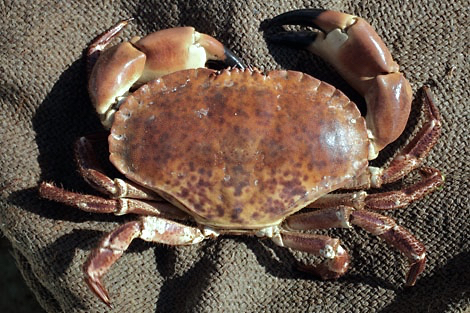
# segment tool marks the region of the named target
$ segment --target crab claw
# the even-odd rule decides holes
[[[369,130],[370,147],[369,159],[374,159],[380,150],[390,143],[397,139],[404,129],[411,109],[412,91],[409,83],[399,71],[399,66],[393,59],[388,49],[370,24],[360,17],[338,12],[316,9],[303,9],[284,13],[268,21],[266,26],[297,25],[309,26],[316,29],[312,32],[286,32],[268,36],[268,40],[275,42],[309,50],[331,63],[350,85],[354,88],[365,98],[367,105],[366,123]]]
[[[89,83],[88,88],[92,102],[101,119],[104,126],[109,128],[121,97],[125,96],[131,88],[135,88],[151,80],[176,71],[193,68],[204,67],[208,60],[224,61],[228,66],[244,68],[243,63],[234,54],[215,38],[198,32],[193,27],[181,27],[162,30],[148,35],[140,39],[135,37],[129,42],[124,42],[105,50],[110,41],[120,33],[130,20],[126,20],[119,23],[101,35],[89,46],[88,53]]]

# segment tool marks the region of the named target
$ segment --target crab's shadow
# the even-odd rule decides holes
[[[69,190],[78,191],[82,193],[96,193],[81,177],[78,173],[73,153],[73,142],[82,135],[102,131],[102,127],[91,105],[86,88],[86,74],[84,57],[74,61],[59,77],[37,109],[32,119],[32,125],[35,135],[35,141],[38,151],[38,164],[41,170],[39,181],[51,181]],[[42,218],[32,220],[36,224],[30,223],[31,232],[51,227],[51,221],[65,221],[75,223],[85,223],[90,220],[107,222],[120,221],[119,217],[108,215],[94,215],[57,203],[46,200],[40,198],[37,186],[11,192],[7,198],[10,203]],[[52,235],[43,239],[50,241],[38,243],[45,247],[37,251],[38,259],[34,261],[39,262],[39,255],[42,259],[40,269],[49,268],[48,272],[40,277],[44,279],[49,275],[64,275],[70,267],[77,248],[84,248],[84,243],[92,243],[95,236],[97,241],[102,236],[101,232],[78,229],[71,233],[62,235],[58,238]],[[62,294],[85,307],[81,299],[64,289]]]
[[[252,252],[255,258],[255,262],[264,269],[263,271],[276,278],[294,280],[314,280],[320,287],[339,283],[334,281],[323,281],[307,273],[301,272],[298,268],[299,260],[287,249],[276,245],[270,240],[261,240],[255,237],[237,236],[227,236],[216,240],[205,241],[200,248],[202,257],[196,260],[187,271],[179,275],[175,275],[173,264],[178,260],[175,254],[166,255],[164,260],[158,260],[161,256],[161,250],[155,250],[159,273],[166,279],[160,290],[157,305],[156,312],[183,311],[189,307],[196,307],[206,292],[210,292],[211,284],[215,277],[224,276],[224,271],[219,269],[223,266],[222,262],[229,261],[222,256],[226,240],[234,240],[238,246],[242,246]],[[385,280],[365,274],[348,274],[339,280],[346,282],[366,284],[374,288],[378,287],[395,290],[395,287]],[[186,301],[178,301],[178,296],[184,292]],[[231,275],[224,279],[230,284]],[[230,259],[231,264],[237,260]],[[356,254],[352,252],[353,259]],[[191,286],[190,291],[186,286]],[[244,275],[244,279],[250,278]]]
[[[165,257],[166,262],[157,261],[159,273],[166,279],[161,288],[157,303],[156,312],[181,312],[187,310],[188,307],[195,307],[203,298],[203,293],[210,292],[211,282],[214,278],[224,274],[217,269],[224,266],[220,263],[226,261],[222,256],[226,239],[237,241],[237,245],[243,245],[253,252],[258,262],[271,274],[280,278],[284,278],[301,277],[301,272],[295,273],[289,265],[294,263],[295,259],[287,249],[261,244],[257,238],[234,236],[228,236],[223,239],[210,240],[203,243],[199,249],[201,253],[202,257],[198,258],[187,271],[180,275],[175,275],[173,265],[177,257],[173,254]],[[186,301],[178,301],[178,299],[184,292]],[[272,253],[276,254],[278,260],[272,260]],[[156,255],[157,259],[162,256]],[[191,289],[186,287],[191,285]]]

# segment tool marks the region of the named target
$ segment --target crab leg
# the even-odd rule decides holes
[[[161,201],[163,199],[154,192],[143,187],[126,180],[118,178],[112,179],[104,174],[98,163],[95,152],[93,148],[92,141],[95,141],[96,137],[80,137],[75,144],[75,158],[77,162],[80,173],[83,177],[93,188],[114,198],[127,198],[151,200]]]
[[[138,221],[127,222],[105,236],[97,247],[92,252],[84,265],[84,271],[86,275],[86,282],[93,292],[106,304],[110,307],[110,300],[109,295],[101,280],[109,269],[122,255],[129,246],[133,239],[138,238],[151,242],[155,242],[170,245],[188,245],[195,244],[209,237],[215,236],[215,234],[206,235],[197,228],[191,227],[158,217],[143,217]]]
[[[292,24],[299,24],[316,28],[316,32],[300,33],[282,33],[267,37],[272,41],[304,48],[318,55],[331,63],[350,85],[356,89],[365,99],[367,104],[367,113],[366,118],[367,126],[370,131],[369,138],[371,142],[369,154],[369,159],[374,159],[385,146],[397,139],[404,129],[411,109],[412,93],[410,84],[399,70],[399,66],[393,59],[388,49],[372,27],[362,18],[338,12],[313,9],[305,9],[288,12],[280,15],[268,22],[266,26],[276,26]]]
[[[369,194],[364,191],[340,194],[328,194],[311,203],[308,207],[315,208],[327,208],[342,205],[353,207],[356,209],[365,209],[382,210],[402,208],[432,192],[443,185],[444,181],[442,175],[439,170],[427,167],[420,168],[423,179],[412,185],[399,190]]]
[[[374,235],[378,236],[405,255],[409,263],[409,269],[406,275],[406,286],[412,286],[414,285],[419,274],[423,272],[426,260],[425,253],[425,246],[406,229],[396,224],[396,222],[391,218],[377,213],[364,210],[357,210],[352,212],[351,217],[352,224],[355,224]]]
[[[349,256],[347,252],[340,244],[340,240],[326,236],[294,232],[285,230],[281,230],[278,238],[274,242],[280,246],[296,250],[310,253],[314,255],[323,257],[327,260],[320,264],[315,266],[300,265],[301,271],[306,271],[322,278],[323,279],[335,279],[340,277],[348,270],[349,264]]]
[[[341,228],[351,228],[350,219],[350,215],[355,209],[351,207],[343,205],[338,205],[340,206],[326,208],[305,213],[296,214],[288,217],[284,222],[283,227],[289,230],[313,230],[318,229]]]
[[[187,219],[188,215],[174,206],[166,202],[160,202],[148,201],[124,198],[114,199],[109,199],[91,195],[85,195],[65,190],[50,183],[43,182],[40,186],[39,193],[41,197],[77,208],[83,211],[94,213],[102,213],[106,214],[111,213],[116,215],[133,214],[157,216],[181,220]]]
[[[330,208],[291,216],[286,219],[284,227],[291,230],[307,230],[321,228],[342,227],[349,228],[351,224],[357,225],[372,234],[380,237],[404,254],[409,261],[410,267],[406,277],[406,285],[411,286],[415,284],[417,277],[424,269],[426,259],[424,245],[420,242],[406,229],[398,225],[392,218],[365,210],[354,210],[352,207],[341,206],[334,208]]]
[[[345,189],[359,189],[378,188],[385,184],[393,182],[405,176],[413,170],[419,167],[425,158],[436,143],[441,133],[441,126],[440,115],[434,103],[431,92],[428,87],[423,87],[422,96],[423,108],[428,120],[408,145],[403,148],[398,155],[394,157],[389,165],[385,169],[373,167],[369,167],[369,170],[365,172],[354,180],[351,185],[345,187]]]
[[[340,206],[345,206],[352,207],[356,209],[363,209],[365,205],[365,200],[368,195],[367,191],[357,191],[359,192],[341,193],[332,193],[324,195],[318,199],[306,206],[308,208],[314,208],[319,209],[330,208]]]
[[[353,208],[345,206],[341,206],[334,208],[329,208],[306,213],[293,215],[287,218],[282,226],[284,230],[280,232],[281,238],[279,245],[297,250],[311,253],[326,258],[324,262],[315,266],[300,264],[300,270],[313,274],[323,279],[336,279],[343,275],[348,269],[350,261],[348,253],[340,244],[340,240],[320,235],[315,235],[293,232],[296,230],[309,230],[335,228],[337,227],[346,228],[350,227],[349,219]]]
[[[367,195],[364,202],[366,209],[383,210],[400,208],[405,207],[412,202],[417,200],[432,192],[443,185],[444,182],[443,177],[439,170],[432,168],[424,167],[420,169],[421,173],[424,178],[420,181],[413,185],[400,190],[371,194]]]

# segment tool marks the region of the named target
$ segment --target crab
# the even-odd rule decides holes
[[[39,190],[42,197],[92,213],[136,214],[139,218],[124,223],[105,236],[91,253],[84,265],[85,280],[93,292],[105,303],[110,305],[110,297],[101,279],[136,238],[169,245],[190,245],[222,235],[248,235],[271,239],[276,245],[310,253],[325,259],[321,264],[300,268],[324,279],[336,279],[346,272],[350,264],[349,255],[338,239],[312,233],[316,229],[357,226],[379,237],[402,253],[410,263],[404,284],[412,287],[425,266],[425,247],[411,232],[379,212],[403,207],[440,187],[444,181],[439,169],[420,166],[438,138],[441,130],[440,116],[428,87],[424,88],[422,99],[427,120],[411,141],[384,167],[371,167],[368,162],[404,131],[410,112],[412,97],[411,87],[383,42],[363,18],[339,12],[314,9],[306,9],[283,13],[267,22],[266,26],[302,25],[314,28],[307,32],[280,32],[267,37],[274,42],[304,48],[326,59],[366,101],[367,113],[364,118],[354,103],[335,87],[301,72],[277,69],[264,74],[251,67],[245,68],[240,59],[213,37],[199,33],[190,27],[166,29],[107,48],[109,44],[129,21],[120,22],[97,38],[88,49],[90,97],[105,128],[109,129],[109,160],[124,177],[111,179],[100,167],[95,151],[94,141],[88,137],[81,137],[74,147],[80,173],[89,184],[108,196],[85,195],[68,191],[47,182],[42,183]],[[365,190],[395,182],[420,167],[421,180],[399,190],[369,193]],[[223,61],[228,68],[217,71],[205,67],[208,60]]]

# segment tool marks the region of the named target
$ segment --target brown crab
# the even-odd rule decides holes
[[[97,164],[90,139],[83,137],[76,143],[76,156],[81,174],[94,187],[111,198],[68,192],[49,183],[41,183],[40,196],[90,212],[141,215],[139,219],[125,223],[107,235],[90,255],[84,267],[87,285],[109,306],[110,300],[101,278],[135,238],[172,245],[190,245],[222,234],[251,235],[270,238],[278,245],[325,257],[323,264],[305,269],[325,279],[336,278],[344,274],[349,266],[349,256],[338,239],[302,232],[308,230],[356,225],[382,238],[405,255],[410,265],[405,285],[414,285],[425,264],[425,248],[410,232],[376,211],[400,208],[434,190],[444,182],[438,169],[421,168],[422,180],[401,190],[369,194],[362,189],[376,188],[399,179],[420,166],[440,134],[440,118],[428,89],[424,89],[423,102],[429,119],[411,142],[384,169],[367,165],[386,145],[395,140],[404,130],[410,111],[412,94],[410,86],[382,41],[366,21],[358,17],[338,12],[318,10],[297,10],[275,17],[267,25],[301,24],[315,27],[316,31],[298,34],[284,33],[274,35],[273,40],[302,46],[331,62],[350,84],[367,100],[367,116],[363,118],[353,102],[337,89],[306,74],[293,71],[274,71],[264,74],[257,71],[234,68],[218,72],[203,67],[208,59],[224,60],[231,66],[243,67],[242,63],[218,41],[189,27],[164,30],[104,50],[106,46],[128,22],[122,22],[100,36],[90,47],[89,54],[92,66],[89,88],[92,101],[105,126],[110,129],[109,146],[111,163],[127,178],[108,178]],[[299,214],[293,214],[306,207],[320,209]],[[191,219],[195,224],[188,225],[172,221]],[[337,189],[362,190],[330,194]],[[141,85],[139,89],[124,97],[129,89]]]

